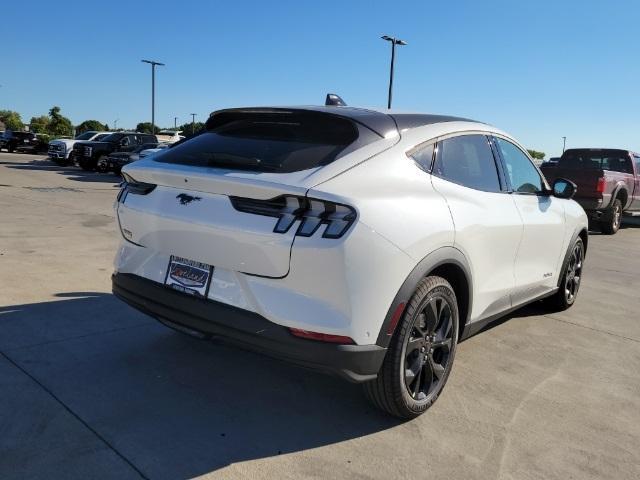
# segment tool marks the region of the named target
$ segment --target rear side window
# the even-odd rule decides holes
[[[545,187],[542,178],[529,158],[522,150],[512,143],[506,140],[500,138],[496,138],[496,144],[502,156],[507,171],[506,173],[511,183],[511,187],[514,192],[535,194],[544,191]]]
[[[636,174],[639,174],[640,176],[640,156],[634,155],[634,159],[636,170]]]
[[[424,147],[419,147],[408,154],[421,168],[427,172],[430,172],[433,159],[434,148],[434,144],[431,144]]]
[[[432,174],[466,187],[489,192],[499,192],[501,188],[495,162],[491,148],[486,137],[482,135],[464,135],[443,140],[438,143],[438,148]]]
[[[228,169],[283,173],[305,170],[326,165],[360,145],[359,138],[363,136],[381,138],[369,131],[364,132],[351,120],[334,115],[304,111],[263,112],[239,111],[235,112],[223,112],[210,118],[205,132],[165,151],[153,159],[160,162],[206,167],[216,167]]]

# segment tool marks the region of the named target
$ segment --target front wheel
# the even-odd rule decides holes
[[[581,284],[583,266],[585,250],[584,249],[584,244],[581,238],[577,238],[572,247],[569,259],[562,274],[558,291],[553,296],[546,299],[546,303],[552,310],[561,311],[568,309],[574,304]]]
[[[459,315],[456,297],[453,288],[443,277],[429,276],[422,280],[415,291],[393,336],[382,367],[376,380],[364,384],[365,394],[375,406],[396,417],[407,419],[417,417],[425,411],[435,402],[442,391],[452,368],[457,344],[459,324]]]

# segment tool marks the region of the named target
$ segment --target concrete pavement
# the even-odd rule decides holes
[[[118,178],[59,167],[38,156],[0,153],[0,479],[68,478],[122,479],[131,478],[180,479],[199,477],[233,479],[363,478],[542,479],[640,478],[640,226],[626,225],[616,236],[591,235],[582,288],[576,305],[566,312],[551,315],[533,306],[460,344],[450,381],[436,405],[417,420],[402,423],[378,413],[362,397],[359,387],[240,350],[188,338],[167,329],[119,302],[110,293],[111,262],[118,241],[112,208]]]

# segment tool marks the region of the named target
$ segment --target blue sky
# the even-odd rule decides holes
[[[162,126],[189,121],[192,111],[202,120],[214,109],[233,106],[323,103],[325,92],[337,92],[353,106],[385,106],[388,77],[389,45],[378,38],[383,34],[396,35],[410,44],[398,50],[394,91],[394,109],[459,115],[484,121],[510,132],[529,148],[545,151],[549,157],[561,153],[563,135],[567,135],[567,146],[607,146],[640,149],[640,1],[454,1],[447,2],[409,1],[225,1],[84,2],[62,1],[9,2],[0,9],[3,43],[0,72],[0,109],[17,109],[26,121],[56,105],[75,123],[91,118],[126,128],[150,119],[150,67],[139,61],[145,57],[167,63],[157,71],[156,122]]]

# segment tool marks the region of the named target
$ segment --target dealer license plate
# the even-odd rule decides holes
[[[176,256],[171,256],[166,275],[165,284],[175,289],[185,293],[206,297],[210,282],[213,267],[207,264]]]

